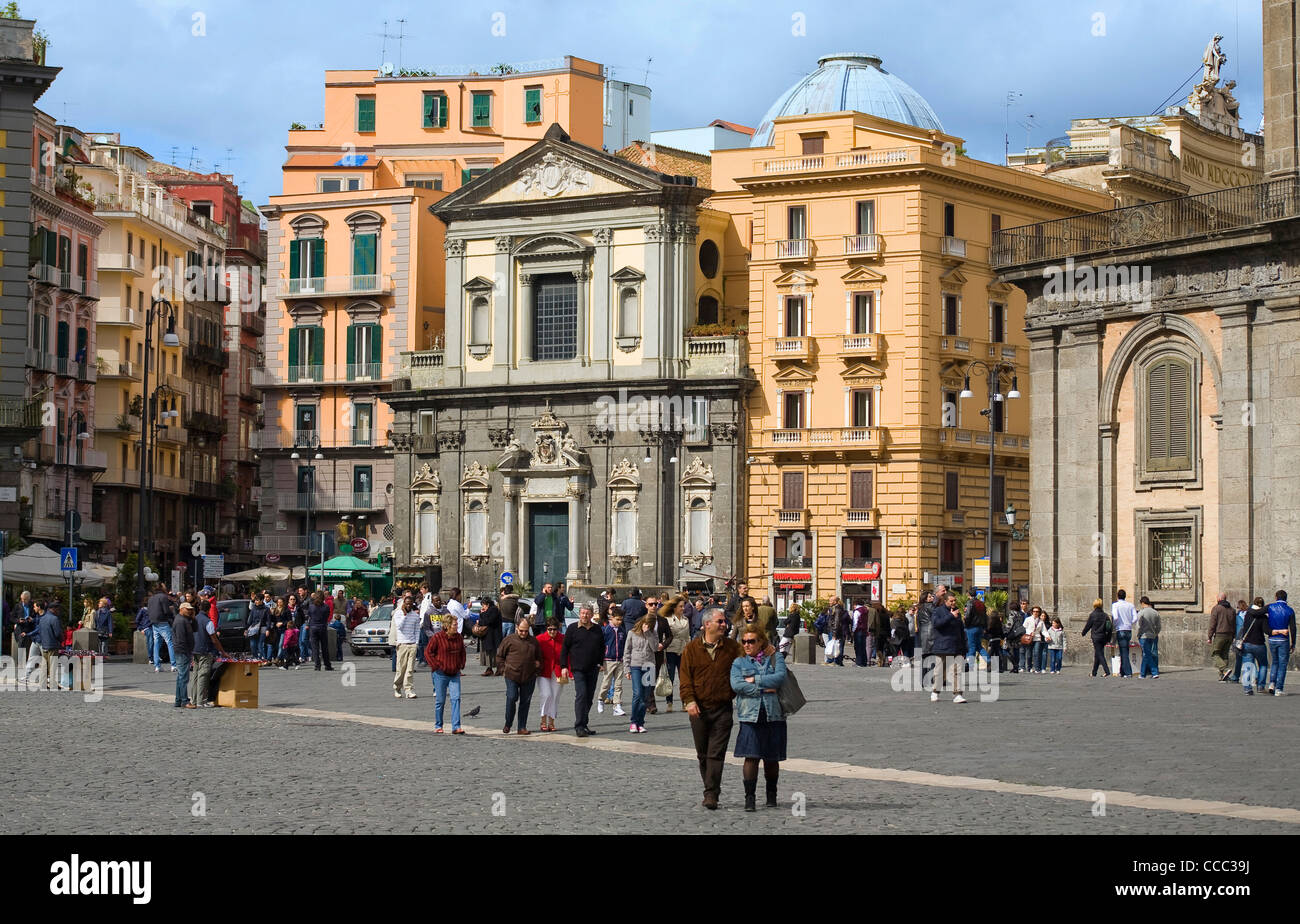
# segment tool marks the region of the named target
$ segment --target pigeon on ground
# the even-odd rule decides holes
[[[466,713],[466,717],[473,718],[479,715],[481,708],[480,706],[475,706],[472,710]]]

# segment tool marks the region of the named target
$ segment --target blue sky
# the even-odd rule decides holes
[[[245,195],[259,205],[278,191],[287,129],[293,120],[315,125],[322,117],[324,69],[379,66],[385,19],[394,35],[405,17],[400,63],[409,69],[461,63],[485,71],[496,63],[576,55],[613,66],[616,78],[650,84],[654,129],[691,126],[722,118],[756,126],[767,106],[826,53],[870,52],[927,98],[949,132],[964,137],[973,157],[1001,162],[1008,91],[1021,93],[1009,111],[1011,151],[1061,135],[1072,117],[1150,114],[1199,68],[1201,52],[1215,30],[1224,34],[1225,77],[1237,80],[1243,127],[1255,131],[1262,115],[1260,3],[1256,0],[1137,2],[983,0],[897,3],[755,2],[475,2],[444,3],[251,0],[118,0],[108,3],[73,0],[22,0],[21,11],[51,37],[48,63],[64,69],[38,106],[85,131],[114,131],[159,158],[197,167],[234,174]],[[504,14],[504,35],[493,35],[494,14]],[[397,40],[391,39],[385,58],[398,64]]]

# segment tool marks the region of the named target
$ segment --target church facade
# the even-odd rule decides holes
[[[396,501],[394,552],[400,575],[477,593],[496,590],[504,571],[536,593],[546,581],[564,581],[573,587],[677,585],[733,572],[740,564],[745,458],[742,406],[751,382],[743,331],[717,324],[723,299],[720,268],[726,246],[727,216],[701,206],[708,193],[691,178],[663,174],[576,143],[554,125],[544,139],[430,208],[445,224],[446,331],[442,348],[406,354],[393,392]]]

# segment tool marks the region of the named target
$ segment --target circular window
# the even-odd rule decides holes
[[[719,251],[717,245],[711,240],[706,239],[701,245],[699,251],[699,265],[702,272],[707,278],[712,279],[716,277],[719,265]]]

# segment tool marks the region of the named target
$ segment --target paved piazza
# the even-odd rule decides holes
[[[346,672],[263,671],[260,710],[176,710],[170,706],[173,677],[133,663],[108,665],[103,700],[87,704],[81,694],[0,693],[0,725],[9,777],[34,784],[0,796],[0,831],[7,833],[360,833],[677,832],[1046,833],[1300,833],[1300,795],[1293,785],[1300,748],[1300,697],[1246,697],[1205,670],[1171,670],[1156,681],[1091,679],[1077,668],[1059,677],[1005,675],[995,702],[931,703],[927,694],[893,691],[890,669],[807,666],[797,672],[810,704],[790,722],[790,759],[781,772],[782,808],[744,814],[739,766],[728,766],[719,812],[705,812],[685,714],[650,715],[647,735],[633,737],[612,713],[591,716],[598,736],[582,741],[567,733],[502,736],[503,679],[466,676],[464,708],[483,707],[464,737],[432,735],[433,696],[428,671],[418,673],[416,701],[393,699],[388,658],[355,660],[354,686],[345,685]],[[572,723],[571,687],[563,691],[560,724]],[[790,802],[803,793],[803,814]]]

